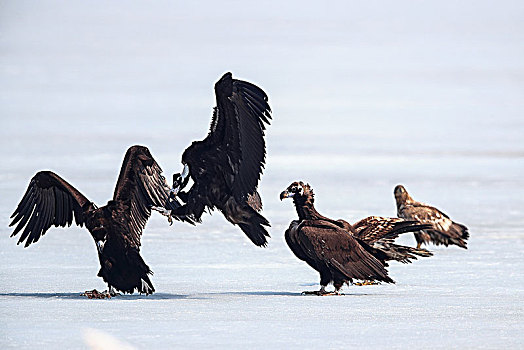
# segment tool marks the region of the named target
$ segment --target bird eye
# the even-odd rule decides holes
[[[297,187],[293,186],[291,189],[292,192],[296,192],[297,191]]]

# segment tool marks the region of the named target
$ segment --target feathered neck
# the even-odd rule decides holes
[[[413,198],[411,197],[409,193],[405,192],[400,195],[395,197],[396,199],[397,210],[400,206],[408,204],[411,204],[415,202]]]
[[[314,206],[314,195],[313,191],[310,187],[306,185],[307,186],[303,186],[303,193],[299,195],[298,194],[293,197],[293,201],[295,205],[296,210],[300,220],[311,220],[328,219],[317,212]]]

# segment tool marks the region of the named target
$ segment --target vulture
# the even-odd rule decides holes
[[[318,213],[314,206],[314,195],[310,186],[301,182],[293,182],[280,195],[280,199],[293,198],[299,220],[293,220],[285,233],[285,239],[292,252],[300,259],[304,261],[314,269],[320,273],[320,290],[313,292],[304,292],[304,294],[329,295],[338,294],[344,283],[349,283],[354,279],[395,283],[388,275],[385,262],[386,258],[384,253],[352,235],[344,226],[342,222],[328,218]],[[333,293],[326,292],[325,287],[332,282],[335,288]]]
[[[417,220],[423,223],[428,224],[432,227],[418,231],[414,233],[418,249],[423,243],[427,245],[430,241],[436,245],[456,245],[462,248],[467,249],[466,241],[469,237],[468,227],[451,220],[448,215],[436,208],[414,200],[402,185],[397,185],[394,190],[394,195],[396,200],[397,212],[398,217],[410,220]]]
[[[140,255],[141,235],[145,225],[151,213],[151,206],[161,206],[175,209],[182,204],[169,198],[169,186],[162,174],[162,170],[145,146],[132,146],[126,152],[112,200],[105,205],[99,208],[72,185],[52,171],[40,171],[32,178],[24,195],[13,214],[10,226],[17,225],[11,237],[21,233],[18,242],[27,247],[41,238],[51,226],[60,227],[70,226],[74,220],[77,225],[86,227],[96,244],[100,265],[99,275],[108,285],[108,290],[101,293],[95,290],[84,293],[90,298],[102,298],[116,295],[115,290],[125,293],[132,293],[136,290],[147,295],[155,291],[149,276],[153,273]],[[190,218],[182,216],[175,219],[193,223]]]
[[[190,216],[199,221],[204,210],[218,209],[228,221],[240,228],[256,246],[266,246],[269,235],[264,226],[270,226],[268,220],[258,213],[263,207],[257,188],[265,162],[265,127],[270,124],[271,112],[266,93],[255,85],[245,81],[233,79],[231,73],[225,73],[215,85],[216,105],[214,109],[209,132],[206,138],[200,141],[194,141],[182,154],[183,172],[174,174],[171,195],[179,197],[185,204],[174,211],[164,210],[163,215],[177,215]],[[192,186],[186,191],[181,191],[188,183],[190,179],[194,180]]]

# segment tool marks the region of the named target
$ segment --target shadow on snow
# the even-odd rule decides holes
[[[53,293],[45,292],[23,293],[0,293],[0,297],[24,298],[45,299],[78,300],[120,300],[124,301],[141,300],[160,300],[199,299],[212,299],[218,296],[301,296],[305,296],[300,292],[274,291],[237,292],[233,291],[229,292],[204,293],[194,294],[183,294],[161,293],[155,293],[151,295],[131,294],[125,294],[119,295],[110,299],[89,299],[80,292],[72,293]],[[360,296],[371,295],[366,293],[345,293],[342,295],[353,296]]]

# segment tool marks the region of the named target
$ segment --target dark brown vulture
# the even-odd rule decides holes
[[[302,182],[293,182],[287,189],[280,194],[280,199],[293,198],[299,220],[293,220],[285,233],[286,242],[295,255],[320,273],[320,291],[303,293],[308,294],[324,295],[329,294],[337,294],[344,283],[348,283],[355,279],[387,282],[388,283],[395,283],[389,276],[384,263],[385,257],[383,253],[356,238],[343,227],[343,223],[328,218],[318,213],[314,207],[314,194],[309,185]],[[335,288],[334,293],[327,293],[325,287],[332,282]]]
[[[233,79],[231,73],[226,73],[215,85],[216,104],[209,133],[204,140],[194,142],[183,152],[182,161],[184,168],[182,174],[174,174],[172,194],[179,197],[186,204],[172,213],[179,215],[190,215],[198,221],[205,209],[212,210],[217,208],[229,222],[239,227],[256,246],[266,246],[269,235],[264,226],[269,226],[269,222],[256,211],[261,211],[262,205],[257,189],[258,183],[265,163],[265,146],[264,133],[266,125],[270,123],[271,111],[266,93],[258,87],[248,82]],[[187,192],[180,192],[187,184],[190,177],[194,183]]]
[[[438,209],[423,203],[417,202],[413,199],[402,185],[397,185],[394,190],[394,194],[396,201],[398,217],[410,220],[417,220],[423,223],[431,225],[431,227],[414,233],[418,249],[423,244],[428,244],[430,241],[436,245],[455,245],[467,249],[466,241],[469,237],[468,228],[461,224],[454,222],[445,214]]]
[[[85,225],[95,241],[101,267],[98,274],[109,286],[108,292],[99,293],[95,290],[85,294],[89,297],[103,298],[115,295],[114,289],[127,293],[132,293],[136,290],[141,293],[150,294],[155,291],[148,275],[153,273],[140,256],[141,234],[151,213],[151,206],[165,206],[175,208],[180,206],[179,202],[169,200],[169,187],[161,173],[162,171],[146,147],[140,146],[131,146],[126,153],[112,199],[104,206],[99,208],[69,183],[51,171],[39,171],[31,180],[27,190],[12,216],[11,226],[17,225],[11,237],[21,232],[18,244],[25,242],[25,247],[38,241],[51,226],[60,227],[70,226],[74,220],[79,227]],[[191,222],[187,217],[175,218]]]

